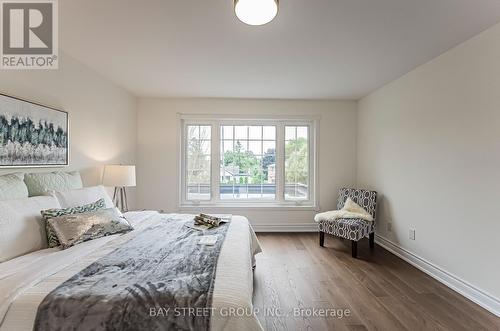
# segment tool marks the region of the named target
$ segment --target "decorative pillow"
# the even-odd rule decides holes
[[[0,200],[6,200],[21,199],[28,198],[28,190],[23,180],[24,174],[18,173],[13,174],[9,174],[0,176]]]
[[[373,218],[371,214],[370,214],[363,208],[356,203],[349,197],[348,197],[345,202],[344,206],[341,210],[345,211],[362,215],[373,220]]]
[[[12,200],[0,201],[0,262],[4,262],[13,258],[19,256],[41,249],[47,248],[47,237],[45,231],[44,222],[40,214],[40,210],[55,208],[61,208],[58,202],[54,197],[43,196],[39,197]]]
[[[74,189],[78,189],[83,187],[81,177],[79,172],[76,171],[67,173],[63,172],[41,173],[27,173],[24,177],[24,181],[28,189],[29,196],[36,196],[45,195],[49,191],[66,191]]]
[[[52,191],[48,193],[57,198],[63,209],[64,208],[69,208],[79,206],[93,202],[99,199],[104,199],[106,208],[113,208],[115,207],[109,195],[103,186],[96,186],[92,187],[87,187],[79,189],[74,190],[60,191]]]
[[[60,209],[56,209],[42,210],[41,212],[42,216],[45,221],[45,225],[48,247],[56,247],[61,245],[61,244],[57,236],[53,230],[49,225],[48,221],[53,218],[70,215],[86,213],[105,209],[105,203],[104,199],[100,199],[92,203],[86,205],[69,208]]]
[[[118,214],[114,207],[90,213],[76,214],[63,216],[52,218],[48,220],[49,227],[53,230],[61,242],[63,249],[65,249],[80,243],[110,235],[127,232],[133,230],[132,226],[128,222],[124,217]]]

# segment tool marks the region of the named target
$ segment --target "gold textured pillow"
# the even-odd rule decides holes
[[[132,226],[128,222],[122,215],[119,215],[115,208],[111,208],[88,213],[76,214],[57,217],[52,218],[47,221],[50,228],[54,231],[64,250],[65,249],[80,243],[110,235],[127,232],[133,230]]]
[[[89,213],[105,209],[105,199],[100,199],[92,203],[81,206],[71,208],[57,209],[42,210],[41,213],[42,216],[45,221],[45,225],[48,245],[50,248],[60,246],[60,243],[56,235],[53,230],[49,225],[48,220],[52,218],[75,214]]]

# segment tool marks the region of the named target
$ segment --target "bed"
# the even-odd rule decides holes
[[[135,229],[129,233],[109,236],[85,242],[64,250],[57,248],[43,249],[0,263],[0,331],[33,330],[39,307],[47,296],[78,273],[109,254],[132,239],[137,232],[160,223],[168,222],[173,219],[186,218],[186,215],[172,214],[161,214],[151,211],[126,213],[126,217]],[[241,216],[233,216],[231,222],[227,224],[227,230],[216,265],[211,304],[211,313],[209,317],[209,329],[214,331],[223,330],[232,330],[255,331],[263,329],[252,310],[253,280],[252,269],[255,265],[254,256],[261,251],[258,241],[247,219]],[[158,315],[160,311],[153,310],[151,316]],[[82,324],[79,329],[89,329],[86,325]],[[163,329],[160,322],[157,329]]]

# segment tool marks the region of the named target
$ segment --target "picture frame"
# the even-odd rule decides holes
[[[56,108],[6,94],[0,92],[0,168],[64,167],[69,165],[70,152],[69,125],[69,113]]]

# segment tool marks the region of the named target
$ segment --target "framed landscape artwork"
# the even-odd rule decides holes
[[[11,167],[43,167],[66,166],[69,162],[69,131],[68,113],[60,110],[6,95],[0,93],[0,168]]]

